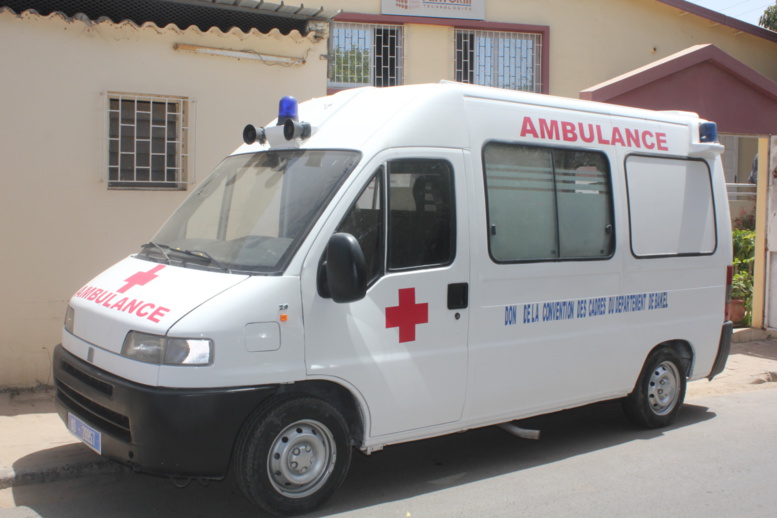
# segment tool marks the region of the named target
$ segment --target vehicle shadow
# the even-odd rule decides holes
[[[524,470],[528,470],[570,458],[634,441],[652,440],[672,431],[714,418],[715,414],[702,405],[686,404],[673,426],[658,430],[645,430],[634,425],[626,418],[616,400],[519,421],[520,426],[542,430],[540,441],[519,439],[496,427],[489,427],[427,440],[392,446],[368,456],[354,452],[350,473],[339,491],[320,511],[305,516],[325,516],[348,512],[359,512],[373,506],[409,498]],[[165,479],[120,470],[43,484],[20,486],[12,489],[16,506],[25,506],[44,518],[59,518],[93,516],[131,517],[144,516],[188,517],[195,516],[265,516],[244,499],[230,478],[204,486],[194,482],[184,488],[178,488]],[[36,460],[24,458],[18,464]]]
[[[671,431],[715,418],[715,414],[706,407],[686,404],[673,426],[657,430],[648,430],[635,426],[624,415],[618,401],[597,404],[515,422],[524,428],[541,430],[542,435],[539,441],[519,439],[495,426],[418,442],[392,446],[369,457],[356,454],[347,481],[325,509],[333,514],[373,506],[392,500],[408,499],[422,494],[445,489],[519,471],[526,470],[634,441],[651,440]]]

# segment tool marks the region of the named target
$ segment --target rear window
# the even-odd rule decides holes
[[[631,247],[633,254],[638,257],[646,257],[713,254],[716,248],[716,223],[710,169],[704,160],[678,159],[632,155],[626,159],[626,177],[628,194]]]

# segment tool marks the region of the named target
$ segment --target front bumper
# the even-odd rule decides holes
[[[153,474],[181,477],[222,478],[227,472],[235,440],[244,421],[257,405],[276,390],[276,386],[203,389],[174,389],[141,385],[113,375],[77,358],[58,345],[54,350],[53,369],[56,391],[56,406],[61,419],[67,424],[69,412],[102,433],[102,455],[137,470]]]

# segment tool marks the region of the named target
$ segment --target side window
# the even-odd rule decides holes
[[[706,162],[699,160],[688,160],[632,155],[626,159],[626,177],[628,193],[632,253],[638,257],[713,254],[716,248],[716,224],[710,171]]]
[[[363,190],[339,226],[337,231],[352,234],[360,244],[365,257],[368,275],[368,283],[372,283],[383,274],[385,266],[390,270],[402,270],[430,266],[440,266],[450,264],[455,256],[455,210],[452,167],[447,161],[428,159],[404,159],[390,162],[378,170]],[[384,230],[387,221],[388,225],[387,236]],[[388,212],[383,210],[384,205],[388,207]]]
[[[383,205],[383,168],[380,168],[364,189],[338,228],[338,232],[348,233],[354,236],[360,244],[365,257],[368,285],[382,275],[384,264],[384,235],[383,228],[384,224]]]
[[[584,259],[608,258],[613,254],[614,240],[609,164],[604,154],[597,152],[546,148],[500,143],[490,143],[485,146],[483,155],[488,211],[489,252],[496,262],[506,262]]]
[[[396,270],[426,266],[451,264],[455,255],[455,210],[452,167],[447,161],[428,159],[409,159],[390,162],[388,168],[389,201],[388,266],[389,270]]]

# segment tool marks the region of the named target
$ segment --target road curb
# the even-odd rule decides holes
[[[777,332],[774,331],[756,328],[735,328],[733,332],[732,343],[741,343],[762,340],[770,340],[777,339]]]

